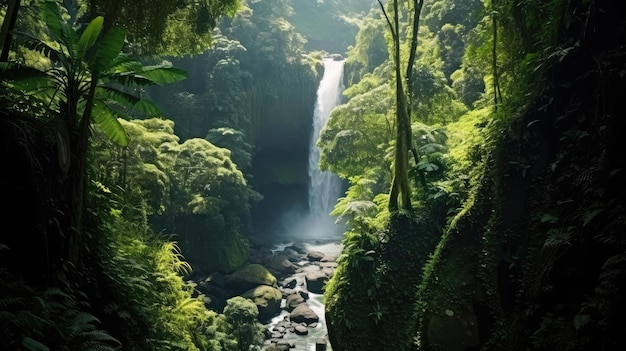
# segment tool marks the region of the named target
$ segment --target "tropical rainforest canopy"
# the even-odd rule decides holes
[[[230,277],[245,268],[268,286],[277,284],[272,272],[253,262],[253,242],[274,240],[280,218],[290,210],[307,208],[311,124],[317,89],[324,72],[323,59],[332,53],[345,60],[342,97],[316,142],[321,152],[319,167],[341,177],[346,189],[331,214],[346,225],[336,269],[323,288],[329,346],[334,350],[626,350],[623,319],[626,314],[626,160],[621,153],[626,143],[626,20],[617,0],[181,0],[177,1],[9,0],[0,2],[0,134],[2,221],[0,248],[0,350],[276,350],[285,345],[269,344],[261,319],[265,306],[241,292],[219,297],[200,291],[195,277]]]

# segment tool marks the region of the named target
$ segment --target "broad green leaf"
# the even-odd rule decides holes
[[[163,114],[162,110],[156,105],[152,102],[148,100],[142,99],[137,103],[133,106],[136,110],[152,117],[157,116],[162,116]]]
[[[419,147],[419,151],[423,154],[430,154],[438,152],[443,152],[447,149],[446,148],[445,146],[437,143],[428,143]]]
[[[173,67],[162,67],[154,66],[152,67],[147,67],[139,74],[149,80],[154,84],[158,85],[169,84],[181,81],[188,77],[188,73],[181,69]]]
[[[65,25],[62,21],[61,16],[60,9],[56,1],[50,0],[45,1],[44,14],[44,18],[47,26],[50,31],[59,39],[63,37],[62,32],[62,27]]]
[[[48,351],[49,349],[48,347],[41,343],[29,337],[25,337],[22,341],[22,346],[23,346],[27,349],[33,351]]]
[[[25,95],[32,95],[42,101],[47,101],[46,105],[53,99],[54,93],[59,90],[51,82],[50,77],[47,73],[34,68],[11,63],[0,63],[0,78],[17,93]]]
[[[94,103],[92,113],[93,119],[101,130],[114,142],[121,146],[127,146],[129,142],[129,138],[125,130],[118,119],[119,116],[117,112],[109,108],[102,102],[99,101]]]
[[[76,53],[78,57],[82,58],[87,50],[94,44],[98,37],[102,29],[104,18],[103,16],[98,16],[91,21],[83,32],[79,40],[78,45],[78,50]]]
[[[134,72],[121,72],[123,73],[108,74],[107,79],[115,82],[125,86],[152,86],[157,85],[153,81],[147,78],[142,75],[139,75]]]
[[[128,93],[109,86],[99,86],[97,91],[99,99],[105,98],[121,105],[129,106],[144,114],[155,116],[161,116],[162,112],[158,106],[149,101]]]
[[[137,65],[137,60],[124,55],[120,55],[127,33],[125,29],[118,27],[114,27],[105,33],[99,45],[95,56],[94,65],[94,70],[104,71],[108,70],[115,65],[124,62],[135,62]]]

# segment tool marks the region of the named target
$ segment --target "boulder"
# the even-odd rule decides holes
[[[290,313],[289,318],[292,323],[304,323],[308,325],[319,322],[319,316],[306,304],[298,304]]]
[[[317,271],[312,271],[306,274],[305,278],[307,289],[308,291],[319,294],[323,293],[323,289],[325,284],[330,278],[321,270]]]
[[[298,335],[307,335],[308,333],[308,329],[306,326],[299,324],[298,324],[294,326],[294,333]]]
[[[291,289],[295,288],[297,284],[297,280],[296,279],[292,277],[285,280],[281,283],[281,286],[285,288]]]
[[[297,272],[298,268],[294,263],[290,261],[288,256],[283,254],[277,254],[268,259],[266,264],[269,269],[281,275],[289,275],[293,274]]]
[[[326,255],[322,252],[318,251],[309,251],[307,254],[307,258],[308,260],[313,262],[316,261],[321,261],[325,256]]]
[[[307,252],[307,250],[304,244],[300,243],[295,243],[288,247],[289,248],[301,254],[306,254]]]
[[[282,252],[282,254],[286,256],[291,262],[298,262],[302,260],[303,258],[303,256],[296,251],[292,249],[288,248],[285,248]]]
[[[294,293],[294,294],[289,295],[286,297],[286,301],[285,306],[287,311],[292,311],[296,306],[300,304],[305,303],[305,300],[302,295],[298,293]]]
[[[265,285],[275,287],[277,287],[277,279],[270,271],[260,264],[249,264],[242,267],[228,276],[226,279],[226,285],[235,295],[239,295],[260,285]]]
[[[259,320],[267,320],[279,314],[282,298],[282,293],[277,288],[265,285],[260,285],[243,293],[241,296],[250,299],[256,304],[259,311]]]

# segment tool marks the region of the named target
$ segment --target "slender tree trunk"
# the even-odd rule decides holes
[[[423,0],[413,0],[413,17],[412,30],[411,45],[409,53],[409,58],[407,66],[406,74],[407,94],[408,98],[407,107],[407,114],[410,120],[412,113],[412,108],[414,101],[415,92],[413,90],[412,80],[414,63],[416,58],[416,53],[418,42],[418,35],[420,22],[421,12],[423,5]],[[409,135],[410,149],[412,155],[416,166],[419,162],[420,157],[418,151],[412,141],[412,130],[408,130],[411,134]],[[423,171],[418,170],[420,182],[416,183],[421,185],[426,188],[425,176]]]
[[[388,207],[391,212],[401,209],[410,211],[412,207],[411,203],[408,173],[408,168],[409,152],[412,151],[417,163],[417,156],[412,144],[411,117],[411,96],[408,96],[408,101],[405,91],[400,59],[400,49],[398,0],[394,0],[393,5],[394,15],[392,23],[385,11],[384,7],[380,1],[379,2],[391,31],[393,40],[394,50],[394,62],[396,78],[396,118],[397,122],[394,167],[394,175],[391,187]],[[406,75],[407,79],[407,90],[412,96],[411,81],[412,71],[415,59],[417,44],[417,36],[419,24],[419,18],[424,0],[414,0],[414,13],[410,57],[408,62]]]
[[[8,0],[8,6],[5,17],[0,30],[0,42],[2,46],[2,50],[0,54],[0,62],[8,62],[9,53],[12,40],[12,36],[11,32],[14,30],[20,6],[21,0]]]
[[[496,0],[492,0],[492,20],[493,34],[492,57],[493,86],[494,102],[494,109],[497,113],[498,105],[501,101],[501,96],[499,82],[499,76],[497,68],[497,21],[496,17],[497,15]]]
[[[81,118],[78,122],[78,128],[76,136],[74,137],[75,145],[72,149],[74,165],[72,167],[72,199],[71,218],[72,232],[69,242],[69,259],[76,267],[80,266],[84,249],[85,240],[84,225],[84,213],[86,209],[87,185],[87,155],[88,151],[91,116],[96,87],[98,83],[99,76],[97,72],[93,72],[91,79],[89,91],[85,105],[85,109]]]

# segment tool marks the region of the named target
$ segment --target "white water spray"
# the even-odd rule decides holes
[[[309,232],[317,238],[336,235],[341,233],[343,228],[334,223],[334,218],[329,215],[337,200],[341,196],[342,188],[342,180],[336,175],[327,171],[321,171],[319,167],[320,151],[316,144],[321,132],[327,122],[331,112],[340,102],[340,98],[343,88],[343,74],[344,60],[336,60],[332,58],[323,59],[324,67],[324,74],[317,91],[317,98],[314,109],[313,124],[313,131],[310,143],[309,160],[309,220],[308,226]]]

